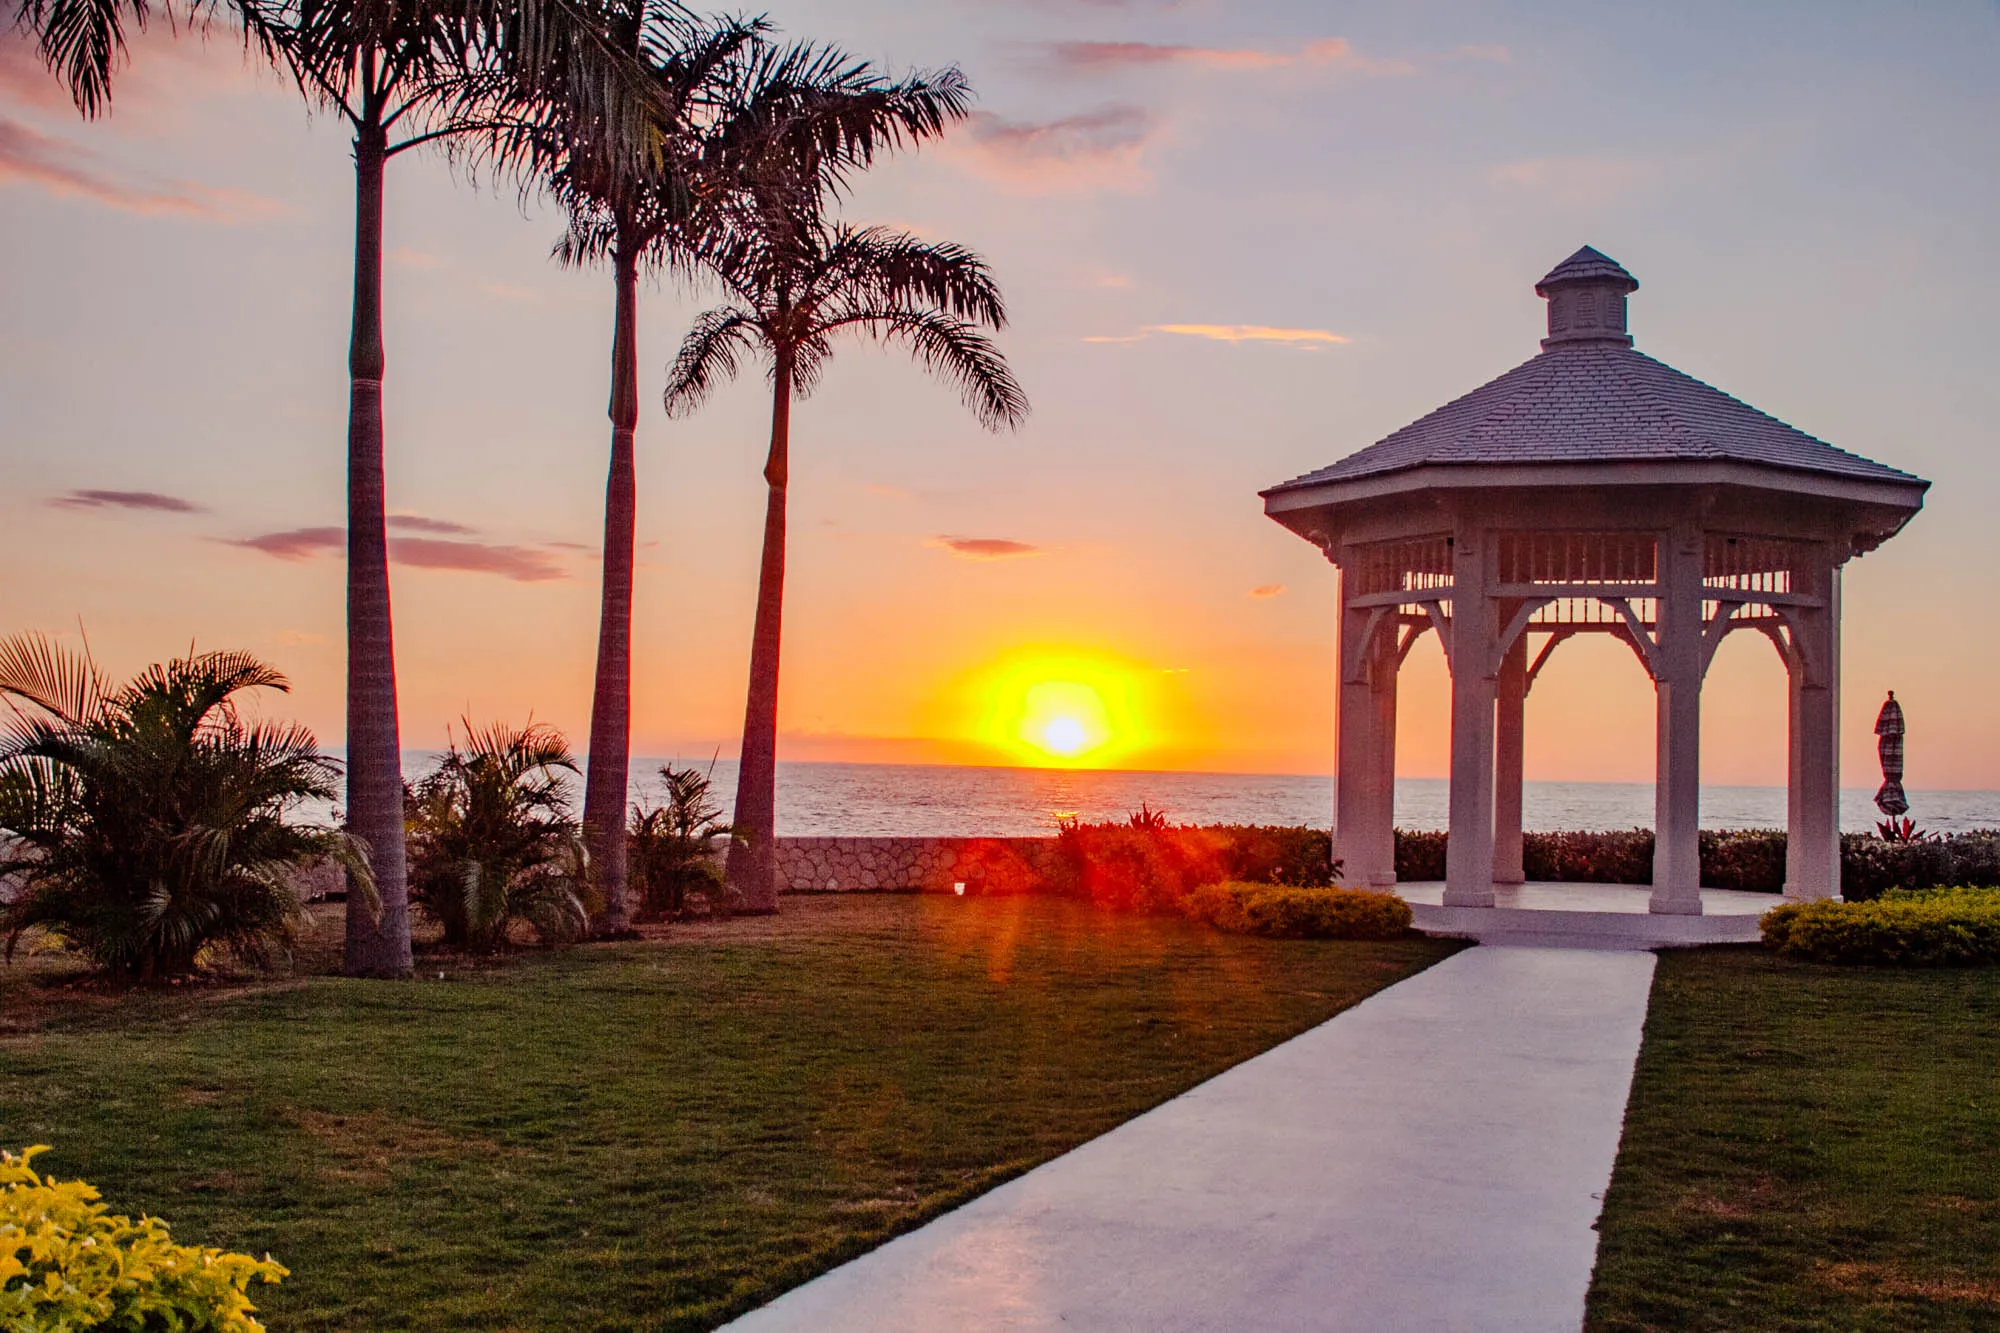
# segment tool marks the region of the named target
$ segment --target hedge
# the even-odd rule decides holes
[[[1898,891],[1877,899],[1860,902],[1823,901],[1783,905],[1765,914],[1761,924],[1764,943],[1786,957],[1823,963],[1928,966],[2000,965],[2000,893],[1988,888],[1962,887],[1924,892]]]
[[[1841,838],[1842,896],[1850,901],[1868,901],[1891,889],[1925,889],[1943,885],[2000,886],[2000,832],[1984,830],[1908,843],[1890,843],[1872,834],[1845,834]],[[1529,881],[1644,884],[1651,882],[1654,835],[1650,829],[1603,832],[1525,832],[1523,852],[1524,874]],[[1782,830],[1703,830],[1699,836],[1700,881],[1705,887],[1777,893],[1784,888],[1786,836]],[[1396,830],[1396,872],[1400,881],[1433,881],[1445,878],[1447,836],[1442,832]]]
[[[1394,893],[1232,882],[1196,887],[1183,902],[1186,915],[1226,931],[1274,938],[1370,940],[1397,939],[1411,927],[1412,915],[1409,905]]]

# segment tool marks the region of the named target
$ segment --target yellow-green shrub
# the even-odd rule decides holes
[[[1823,901],[1779,906],[1763,916],[1761,926],[1764,943],[1787,957],[1819,962],[1938,966],[2000,964],[2000,893],[1976,887],[1893,894],[1866,902]]]
[[[1199,886],[1188,892],[1183,905],[1187,915],[1226,931],[1277,938],[1384,939],[1398,938],[1411,927],[1412,915],[1408,904],[1394,893],[1230,882]]]
[[[164,1221],[111,1215],[94,1187],[81,1181],[57,1182],[34,1172],[30,1159],[45,1148],[32,1146],[19,1155],[0,1151],[0,1330],[83,1333],[87,1330],[175,1330],[179,1333],[262,1333],[246,1291],[251,1280],[275,1283],[289,1272],[272,1260],[173,1243]]]

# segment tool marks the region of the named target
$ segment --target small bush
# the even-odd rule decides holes
[[[1330,831],[1306,826],[1218,826],[1209,831],[1221,836],[1223,866],[1228,879],[1241,882],[1283,884],[1301,887],[1330,887],[1337,871],[1332,859]]]
[[[1399,882],[1427,882],[1444,880],[1446,875],[1447,835],[1442,831],[1421,831],[1397,829],[1394,833],[1394,869]]]
[[[1274,938],[1375,940],[1399,938],[1411,927],[1412,913],[1407,903],[1393,893],[1233,882],[1197,886],[1187,897],[1184,909],[1189,916],[1226,931]]]
[[[275,1261],[173,1243],[166,1223],[146,1216],[136,1221],[109,1213],[95,1188],[81,1181],[59,1183],[35,1173],[30,1160],[45,1148],[32,1146],[19,1155],[0,1151],[0,1327],[9,1330],[180,1330],[184,1333],[262,1333],[246,1291],[251,1282],[277,1283],[289,1272]]]
[[[1945,966],[2000,964],[2000,893],[1980,887],[1898,893],[1865,902],[1824,901],[1782,905],[1763,916],[1762,933],[1765,944],[1787,957],[1825,963]]]
[[[727,914],[722,872],[709,853],[710,840],[730,832],[713,797],[710,775],[694,768],[676,768],[669,763],[658,770],[664,785],[664,803],[647,808],[636,803],[631,806],[627,836],[629,878],[639,897],[639,914],[643,919],[674,920],[687,914],[689,893],[702,894],[716,915]]]
[[[1083,898],[1112,911],[1175,912],[1189,891],[1203,884],[1221,882],[1226,876],[1224,857],[1225,836],[1218,831],[1192,827],[1105,823],[1086,826],[1072,821],[1060,826],[1048,881],[1049,888],[1060,895]]]

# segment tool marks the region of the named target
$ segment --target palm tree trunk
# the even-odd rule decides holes
[[[598,934],[613,935],[629,931],[625,823],[630,747],[631,635],[636,507],[634,437],[638,412],[636,331],[637,259],[634,246],[621,236],[613,256],[616,289],[609,412],[612,428],[602,559],[600,631],[587,762],[584,823],[595,876],[605,899]]]
[[[346,922],[345,970],[351,975],[406,976],[412,972],[401,765],[386,544],[382,387],[385,362],[381,322],[382,237],[386,134],[376,114],[364,113],[357,127],[355,148],[357,199],[350,375],[348,561],[347,815],[349,827],[368,847],[380,905],[379,914],[370,914],[360,894],[349,894]]]
[[[786,506],[788,479],[789,412],[792,394],[792,369],[789,356],[781,352],[775,359],[773,413],[770,452],[765,471],[768,493],[741,757],[733,823],[738,836],[731,841],[726,870],[727,883],[741,895],[743,912],[774,913],[778,910],[775,853],[775,761],[786,532]]]

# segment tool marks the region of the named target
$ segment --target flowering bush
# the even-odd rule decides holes
[[[109,1214],[96,1189],[81,1181],[58,1182],[35,1173],[30,1160],[45,1147],[30,1147],[20,1154],[0,1152],[0,1327],[10,1331],[176,1330],[182,1333],[262,1333],[246,1291],[251,1281],[278,1283],[289,1271],[272,1260],[173,1243],[164,1221]]]
[[[1763,916],[1762,933],[1765,944],[1788,957],[1817,962],[1922,966],[2000,964],[2000,891],[1963,887],[1919,892],[1898,891],[1867,902],[1824,901],[1782,905]]]
[[[1226,931],[1276,938],[1373,940],[1398,938],[1410,928],[1413,916],[1409,905],[1395,893],[1229,882],[1199,886],[1189,893],[1183,906],[1187,915]]]

